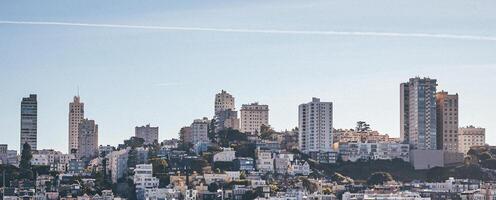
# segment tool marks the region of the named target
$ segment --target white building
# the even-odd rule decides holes
[[[125,173],[125,170],[127,170],[128,150],[126,149],[121,149],[123,150],[115,151],[111,152],[107,157],[108,158],[107,167],[106,169],[111,172],[111,179],[113,183],[117,183],[118,179],[123,177]]]
[[[236,157],[235,154],[236,152],[231,148],[223,148],[223,151],[215,154],[213,157],[213,161],[215,162],[220,161],[225,162],[229,162],[233,161]]]
[[[471,147],[476,146],[484,146],[485,144],[485,128],[477,128],[473,126],[466,126],[468,127],[459,128],[459,133],[458,137],[459,145],[459,152],[465,154],[469,151]]]
[[[144,139],[144,144],[148,144],[146,145],[153,144],[154,142],[158,142],[159,132],[159,127],[151,127],[150,124],[145,125],[147,126],[135,127],[135,137]]]
[[[352,142],[348,143],[339,143],[339,153],[342,159],[346,161],[350,161],[354,162],[360,159],[367,160],[389,160],[397,158],[404,160],[405,162],[409,162],[410,159],[409,154],[410,149],[408,144],[392,143],[363,143]]]
[[[310,166],[306,161],[302,161],[296,160],[292,162],[291,163],[288,173],[291,175],[301,175],[308,176],[311,172]]]
[[[84,103],[80,102],[80,97],[78,96],[74,96],[73,102],[69,103],[68,130],[69,146],[68,153],[70,153],[78,149],[78,142],[79,124],[83,121],[84,117]]]
[[[266,150],[262,150],[258,148],[257,148],[255,153],[257,158],[256,161],[256,168],[258,171],[265,172],[273,172],[274,170],[274,160],[272,156],[272,151]]]
[[[262,125],[269,126],[269,106],[267,105],[263,105],[256,103],[253,103],[249,104],[243,104],[240,111],[241,114],[240,119],[240,131],[245,133],[254,134],[260,133],[260,129]]]
[[[299,105],[299,150],[305,153],[316,152],[328,152],[332,151],[333,137],[333,107],[332,102],[321,102],[319,98],[313,98],[311,102]]]
[[[41,165],[46,166],[50,165],[48,157],[48,155],[40,154],[33,154],[32,157],[31,161],[31,165]]]
[[[209,142],[208,135],[208,129],[210,121],[206,117],[202,119],[198,119],[194,120],[190,127],[191,129],[191,135],[192,139],[191,143],[195,144],[200,143],[207,143]]]
[[[153,169],[152,164],[138,164],[134,170],[134,177],[133,175],[134,184],[136,185],[136,189],[158,188],[159,184],[159,179],[155,177],[153,177]]]

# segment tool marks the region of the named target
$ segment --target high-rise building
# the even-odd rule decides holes
[[[148,124],[149,125],[139,127],[135,127],[135,135],[136,137],[144,139],[144,144],[153,144],[156,140],[158,143],[159,127],[152,127]]]
[[[78,145],[77,152],[78,158],[86,162],[97,156],[98,152],[98,126],[95,122],[94,120],[83,119],[81,123],[79,124],[78,139]]]
[[[216,94],[215,99],[215,115],[220,112],[222,111],[229,110],[235,110],[235,98],[230,94],[223,90],[220,93]]]
[[[208,127],[210,122],[209,121],[207,118],[202,118],[204,119],[198,119],[194,120],[190,127],[191,129],[191,142],[192,144],[203,143],[207,143],[209,142],[208,135]]]
[[[461,153],[467,154],[471,147],[478,146],[484,146],[485,144],[485,128],[476,127],[472,126],[466,126],[468,127],[459,128],[458,143],[459,141],[458,150]]]
[[[235,111],[235,98],[230,94],[223,90],[220,93],[216,94],[215,99],[215,114],[214,118],[215,122],[215,132],[220,131],[226,129],[234,129],[239,130],[239,119],[237,115],[237,111]]]
[[[78,139],[79,125],[82,121],[84,118],[84,103],[80,102],[80,97],[78,96],[74,96],[73,102],[69,103],[69,122],[68,128],[69,140],[68,153],[70,153],[74,151],[77,151],[78,145]]]
[[[332,102],[321,102],[319,98],[313,98],[311,102],[299,105],[299,150],[305,153],[316,152],[332,152],[333,136],[333,106]]]
[[[429,150],[433,150],[437,149],[437,134],[436,91],[437,83],[436,79],[424,78],[415,77],[417,78],[412,78],[406,83],[402,83],[400,86],[401,90],[400,105],[401,105],[400,116],[401,137],[405,143],[409,143],[412,147],[412,149]]]
[[[442,91],[436,94],[437,118],[437,143],[438,149],[446,151],[454,152],[458,151],[458,99],[458,94],[448,94],[448,92]]]
[[[241,117],[240,124],[240,130],[241,132],[253,134],[260,133],[260,129],[262,125],[264,125],[268,126],[269,124],[269,106],[267,105],[263,105],[256,103],[253,103],[249,104],[243,104],[240,111],[241,114],[240,119]]]
[[[30,94],[30,96],[22,99],[21,106],[21,126],[20,141],[20,145],[21,153],[24,144],[27,143],[30,145],[32,150],[37,150],[37,94]]]

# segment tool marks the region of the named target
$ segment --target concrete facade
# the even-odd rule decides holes
[[[98,156],[98,125],[94,122],[96,121],[92,120],[84,119],[80,124],[78,128],[79,128],[78,137],[78,150],[77,152],[78,158],[83,160],[87,162],[93,158]]]
[[[69,146],[68,153],[70,153],[74,150],[77,150],[78,146],[78,142],[79,124],[83,121],[84,117],[84,103],[81,102],[79,96],[74,96],[73,102],[69,103],[68,130]]]
[[[415,77],[417,78],[412,78],[406,83],[402,83],[400,86],[401,89],[400,94],[400,129],[401,127],[400,137],[403,138],[403,142],[411,144],[413,149],[417,149],[428,150],[437,149],[437,132],[436,91],[437,83],[436,79],[423,78]]]
[[[263,105],[256,103],[253,103],[249,104],[243,104],[240,111],[240,119],[241,117],[240,124],[240,131],[246,133],[253,134],[260,133],[260,129],[262,125],[270,126],[269,125],[269,106],[267,105]]]
[[[26,142],[31,146],[31,150],[37,150],[37,110],[38,112],[37,105],[37,94],[30,94],[30,96],[22,99],[21,106],[21,118],[20,125],[21,123],[20,142],[20,152],[22,152],[23,146]]]
[[[437,118],[437,141],[438,149],[451,152],[457,152],[458,150],[458,113],[458,94],[448,94],[448,92],[443,91],[436,94]]]
[[[410,161],[416,170],[431,169],[429,168],[438,167],[444,167],[444,152],[441,150],[411,150],[410,153]]]
[[[313,98],[311,102],[299,105],[299,150],[305,153],[314,152],[328,152],[332,151],[333,137],[333,106],[332,102],[321,102],[319,98]]]
[[[467,154],[467,153],[470,149],[470,147],[477,146],[484,146],[485,144],[485,128],[476,127],[472,126],[466,126],[468,127],[459,128],[459,133],[458,137],[459,145],[459,152],[462,153]]]
[[[150,126],[150,124],[145,125],[147,126],[135,127],[135,137],[141,138],[144,139],[144,144],[153,144],[155,141],[158,142],[159,132],[159,127],[154,127]]]

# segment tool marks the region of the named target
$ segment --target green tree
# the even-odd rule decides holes
[[[487,152],[484,152],[482,153],[478,156],[480,161],[483,162],[492,158],[491,154]]]
[[[31,165],[32,154],[31,150],[31,146],[26,142],[23,146],[23,149],[21,155],[21,159],[19,167],[20,167],[20,178],[23,179],[33,179],[33,173]]]
[[[385,183],[385,182],[392,181],[394,180],[391,174],[390,174],[386,172],[375,172],[368,178],[367,183],[369,185],[381,185]]]

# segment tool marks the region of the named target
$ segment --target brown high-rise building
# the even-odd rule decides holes
[[[79,124],[81,123],[84,118],[84,103],[80,102],[80,97],[78,96],[74,96],[73,103],[72,101],[69,105],[68,128],[68,140],[69,138],[68,144],[69,142],[68,149],[68,153],[70,153],[74,150],[78,150],[78,140]]]
[[[448,94],[448,92],[443,91],[436,93],[436,100],[437,122],[437,141],[438,149],[451,152],[457,152],[458,150],[458,113],[458,94]]]

